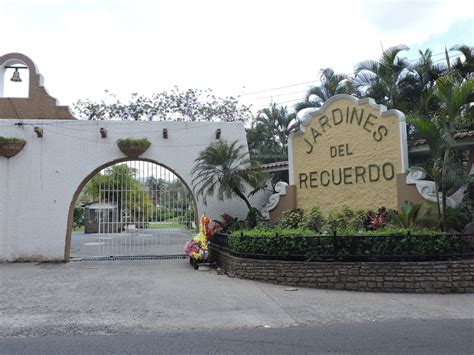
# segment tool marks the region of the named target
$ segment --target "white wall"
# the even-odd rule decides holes
[[[215,140],[215,130],[220,127],[222,131],[221,139],[231,141],[238,140],[243,144],[247,144],[243,124],[239,123],[164,122],[93,121],[23,120],[24,126],[15,125],[20,120],[0,120],[0,136],[23,138],[28,142],[22,152],[9,159],[0,156],[0,261],[27,260],[60,260],[64,259],[68,211],[74,194],[81,182],[95,169],[117,159],[125,157],[114,143],[120,138],[134,137],[139,138],[147,137],[152,144],[142,157],[153,160],[173,170],[191,187],[190,171],[199,152]],[[224,211],[238,217],[245,217],[247,211],[245,205],[238,199],[223,201],[209,198],[207,207],[198,200],[198,214],[206,213],[212,218],[219,217]],[[44,137],[39,139],[33,131],[35,125],[44,128]],[[252,200],[260,208],[265,202],[267,194]],[[108,130],[108,137],[103,140],[98,132],[102,126]],[[162,128],[168,128],[168,139],[162,139]]]

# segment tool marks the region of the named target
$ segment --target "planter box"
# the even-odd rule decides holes
[[[7,158],[11,158],[17,154],[22,150],[26,143],[26,141],[21,139],[11,142],[0,142],[0,156],[3,156]]]
[[[141,155],[148,149],[149,145],[149,143],[148,142],[148,146],[144,147],[142,143],[137,142],[136,145],[133,141],[132,143],[128,142],[124,143],[119,141],[117,144],[119,148],[127,157],[136,159],[137,158]]]

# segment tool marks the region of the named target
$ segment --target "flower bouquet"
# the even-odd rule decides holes
[[[203,215],[200,219],[200,229],[198,234],[192,239],[186,243],[184,248],[185,252],[190,258],[190,262],[194,269],[199,269],[199,263],[202,263],[206,261],[208,256],[208,243],[214,232],[215,228],[211,221],[207,216]]]

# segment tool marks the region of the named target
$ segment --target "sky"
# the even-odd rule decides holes
[[[304,96],[305,91],[317,82],[320,69],[330,67],[340,73],[350,73],[359,61],[379,58],[383,49],[402,44],[411,48],[402,55],[415,61],[419,49],[432,48],[436,60],[443,60],[443,48],[461,44],[474,45],[474,0],[352,0],[348,1],[282,0],[220,0],[70,0],[0,0],[0,55],[12,52],[24,53],[34,61],[43,77],[47,91],[63,105],[70,105],[80,99],[99,100],[106,97],[104,90],[108,90],[125,100],[131,93],[148,94],[172,89],[175,85],[180,88],[211,89],[219,96],[240,96],[241,102],[252,105],[254,111],[274,102],[290,107]]]

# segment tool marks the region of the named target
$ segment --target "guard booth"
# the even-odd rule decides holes
[[[104,202],[96,202],[85,205],[84,226],[84,231],[86,234],[95,233],[119,233],[122,229],[122,225],[119,214],[119,207],[115,204]]]

